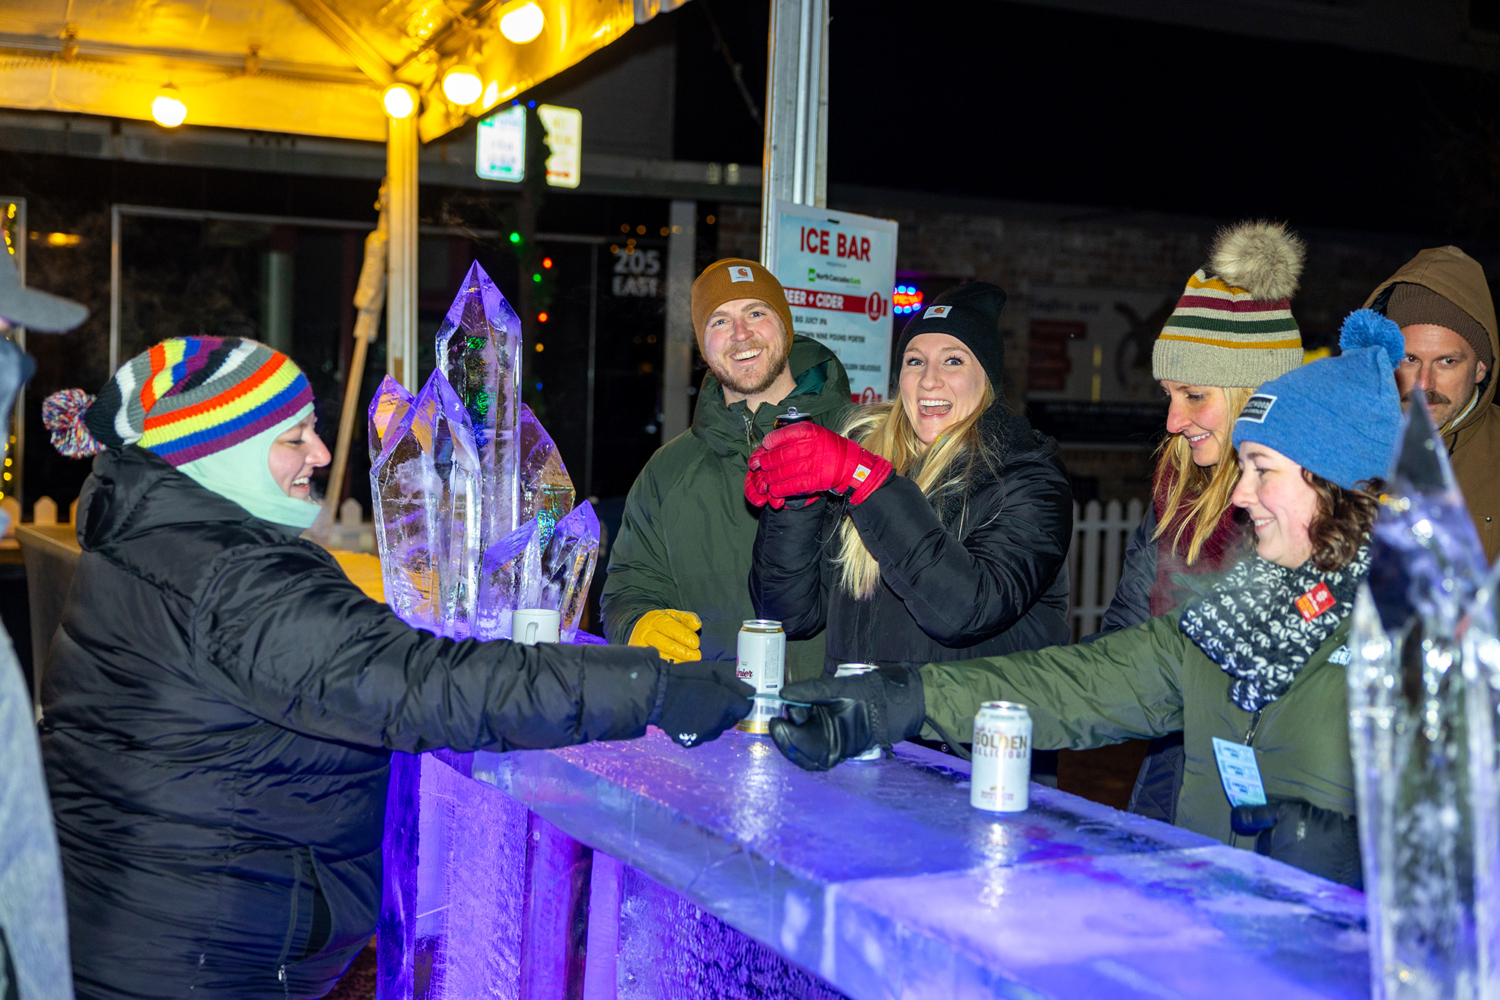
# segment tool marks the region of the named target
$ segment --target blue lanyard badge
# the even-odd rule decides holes
[[[1213,748],[1225,793],[1232,806],[1263,805],[1267,802],[1257,762],[1254,748],[1245,744],[1214,737],[1212,741]]]

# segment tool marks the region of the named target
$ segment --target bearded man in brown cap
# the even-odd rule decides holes
[[[744,486],[748,457],[780,415],[793,409],[822,425],[835,426],[851,401],[846,371],[831,351],[817,341],[793,334],[791,313],[782,285],[760,263],[727,258],[708,266],[691,287],[691,310],[698,346],[709,369],[699,391],[692,427],[663,446],[650,459],[629,492],[619,535],[614,543],[601,602],[605,632],[612,643],[653,646],[668,660],[736,660],[738,632],[744,620],[757,618],[747,587],[760,511],[745,501]],[[786,644],[787,679],[816,678],[822,671],[824,643],[822,636]]]
[[[1404,408],[1415,393],[1422,393],[1448,450],[1453,468],[1489,562],[1500,553],[1500,409],[1496,405],[1495,360],[1500,351],[1495,308],[1482,266],[1453,245],[1423,250],[1374,291],[1364,305],[1385,314],[1401,327],[1407,353],[1395,373]]]

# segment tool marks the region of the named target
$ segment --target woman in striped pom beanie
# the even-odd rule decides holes
[[[408,625],[353,584],[326,550],[292,534],[318,510],[307,498],[307,475],[328,457],[312,428],[309,382],[286,356],[248,339],[185,338],[166,341],[128,362],[95,400],[75,391],[51,400],[48,419],[63,449],[97,456],[77,506],[78,562],[42,679],[43,755],[63,863],[74,978],[80,997],[323,997],[374,933],[382,883],[382,838],[391,751],[542,748],[640,736],[655,722],[690,744],[709,741],[748,712],[753,689],[734,680],[732,664],[664,663],[652,647],[456,641]],[[424,574],[446,540],[408,547],[400,572]]]
[[[329,454],[314,430],[312,391],[304,374],[286,355],[256,341],[237,338],[175,338],[160,343],[125,363],[95,399],[76,389],[55,393],[43,403],[43,419],[59,452],[70,457],[89,457],[104,449],[134,445],[151,452],[204,487],[231,500],[261,519],[301,529],[311,526],[319,510],[311,495],[310,474],[329,462]]]
[[[1218,232],[1205,265],[1190,277],[1176,307],[1162,329],[1153,349],[1153,374],[1170,399],[1165,438],[1157,452],[1151,505],[1129,541],[1122,576],[1102,623],[1104,633],[1124,629],[1175,609],[1180,597],[1173,575],[1219,573],[1239,559],[1245,544],[1243,517],[1229,501],[1240,475],[1230,436],[1236,419],[1256,387],[1303,364],[1301,335],[1289,307],[1302,271],[1305,251],[1301,240],[1279,223],[1248,220]],[[1171,823],[1181,779],[1181,743],[1178,737],[1155,741],[1131,798],[1131,810]]]

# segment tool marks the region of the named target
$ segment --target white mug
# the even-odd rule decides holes
[[[512,625],[512,641],[528,645],[534,645],[538,643],[555,643],[559,641],[560,631],[560,611],[545,609],[518,609],[513,612]]]

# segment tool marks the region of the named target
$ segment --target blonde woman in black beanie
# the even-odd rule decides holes
[[[774,432],[750,458],[745,495],[762,511],[749,584],[757,614],[781,621],[790,639],[827,631],[826,674],[844,662],[866,662],[898,669],[937,659],[1041,648],[1068,640],[1066,556],[1072,532],[1072,498],[1056,446],[996,401],[1005,358],[997,321],[1007,298],[1001,288],[978,281],[952,289],[911,320],[895,346],[891,400],[856,410],[839,433],[801,423]]]

